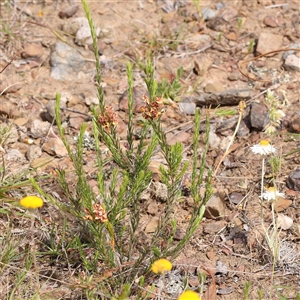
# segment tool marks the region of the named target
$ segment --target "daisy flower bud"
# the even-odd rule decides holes
[[[158,259],[152,264],[151,269],[155,274],[162,273],[160,274],[164,274],[166,271],[170,271],[172,269],[172,265],[171,262],[166,259]]]
[[[201,298],[198,293],[197,293],[194,291],[189,290],[184,292],[179,296],[178,300],[201,300]]]
[[[36,209],[42,207],[44,202],[43,201],[42,199],[36,196],[29,196],[22,198],[20,201],[20,205],[24,207],[24,208],[31,209]]]

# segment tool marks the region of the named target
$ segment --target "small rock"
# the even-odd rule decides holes
[[[285,192],[286,196],[287,196],[291,197],[295,199],[298,195],[298,193],[297,192],[293,190],[287,189]]]
[[[205,86],[204,91],[207,93],[215,93],[222,92],[224,89],[223,84],[219,82],[213,82],[215,83],[210,83]]]
[[[92,190],[95,194],[98,194],[99,192],[97,181],[98,180],[92,179],[88,181],[88,183]]]
[[[228,195],[230,196],[228,197],[230,202],[236,205],[240,203],[240,202],[244,197],[242,193],[236,192],[234,192]]]
[[[263,54],[283,48],[282,47],[282,37],[283,36],[274,34],[267,32],[263,32],[259,35],[257,48],[256,50],[258,54]],[[276,54],[275,52],[274,54],[269,55],[267,56],[272,56]]]
[[[284,67],[287,71],[288,70],[300,72],[300,58],[293,54],[288,56],[287,56],[286,60],[285,58]]]
[[[79,7],[78,5],[74,5],[72,6],[67,8],[59,12],[59,17],[62,19],[69,18],[73,16],[78,11]]]
[[[59,94],[61,95],[60,101],[61,107],[66,107],[67,103],[69,103],[77,100],[74,100],[75,97],[75,99],[79,98],[78,95],[75,95],[73,94],[69,91],[63,91]],[[54,105],[50,105],[54,107],[56,106]],[[52,101],[56,101],[54,100],[49,100]]]
[[[282,27],[286,25],[286,22],[284,17],[282,16],[277,16],[276,21],[278,25],[278,26]]]
[[[235,8],[231,7],[227,7],[229,8],[226,8],[224,12],[221,14],[223,15],[221,15],[223,19],[227,22],[229,22],[233,19],[238,16],[238,12]]]
[[[258,0],[257,2],[263,5],[264,6],[269,6],[273,4],[272,1],[273,0]]]
[[[287,230],[291,228],[293,224],[293,219],[291,219],[291,218],[287,216],[282,214],[278,214],[278,227],[284,229],[282,230]]]
[[[55,111],[56,101],[54,100],[49,100],[49,101],[46,106],[46,111],[41,114],[42,119],[47,121],[51,123],[54,121],[55,117]],[[61,111],[60,117],[62,122],[65,121],[66,117],[64,113]],[[61,101],[60,104],[60,106],[61,108],[66,106],[67,105],[63,102],[65,101]],[[64,99],[60,99],[62,100]]]
[[[19,150],[15,149],[9,149],[6,154],[5,157],[6,160],[11,162],[14,161],[14,162],[21,161],[24,159],[24,156]]]
[[[51,74],[50,76],[54,79],[64,81],[71,81],[75,79],[80,71],[81,71],[85,64],[85,60],[75,49],[64,43],[58,42],[55,46],[55,50],[51,54]]]
[[[218,149],[221,141],[221,138],[214,132],[210,131],[209,134],[209,146],[213,149]]]
[[[114,28],[113,26],[108,26],[104,28],[101,28],[99,36],[104,43],[108,45],[114,44],[116,42],[115,38],[116,39],[115,35]],[[111,60],[107,58],[105,58],[108,60]]]
[[[144,202],[148,201],[151,197],[150,191],[148,190],[144,190],[141,195],[139,199],[141,203]]]
[[[29,147],[29,145],[25,143],[21,142],[17,142],[15,143],[14,143],[10,145],[10,149],[17,149],[25,156],[26,153]]]
[[[48,138],[43,147],[43,150],[49,154],[53,156],[62,157],[66,156],[68,153],[62,141],[58,138]]]
[[[210,36],[205,34],[195,34],[193,35],[187,39],[188,44],[189,42],[189,48],[197,50],[206,47],[207,47],[211,44],[211,40],[212,40]],[[169,64],[176,64],[176,69],[173,68],[173,74],[176,74],[177,69],[181,66],[184,66],[185,71],[187,71],[190,69],[190,65],[191,61],[186,59],[181,58],[178,62],[173,62],[175,61],[171,59],[173,58],[167,58],[162,61],[166,62],[169,61]],[[179,66],[177,65],[178,63],[179,65]]]
[[[4,101],[0,101],[0,116],[10,118],[16,118],[21,117],[20,111],[18,110],[17,106],[12,103],[8,101],[5,101],[5,104],[3,103]],[[0,93],[2,93],[2,88],[0,83]]]
[[[289,124],[289,131],[293,133],[300,133],[300,115],[298,114],[296,114],[294,118],[292,118],[291,122]]]
[[[286,59],[289,55],[297,53],[297,51],[295,50],[288,50],[290,51],[286,51],[284,52],[282,58],[283,56],[283,60],[287,60]],[[297,42],[293,43],[288,47],[290,48],[299,49],[299,43]]]
[[[37,119],[32,122],[32,124],[30,130],[31,133],[33,138],[38,138],[46,136],[49,131],[50,127],[50,124],[47,122],[39,121],[41,120]]]
[[[238,159],[235,158],[235,156],[226,156],[223,162],[224,167],[225,166],[229,169],[235,168],[239,167]],[[220,159],[220,155],[219,158],[216,160],[216,164],[219,163]],[[230,152],[232,147],[234,148],[234,146],[235,145],[231,146],[230,150]]]
[[[251,98],[252,90],[250,89],[230,89],[232,90],[227,90],[223,91],[220,93],[214,93],[206,94],[200,91],[197,91],[198,95],[199,96],[193,97],[189,97],[189,100],[190,99],[200,106],[203,105],[207,106],[208,105],[238,105],[241,100],[245,101],[250,99]]]
[[[72,108],[77,105],[82,103],[84,100],[83,101],[84,96],[82,99],[81,95],[71,95],[73,96],[69,99],[68,99],[67,103],[67,107],[70,108]]]
[[[242,228],[243,222],[240,218],[236,217],[233,217],[233,220],[231,217],[230,220],[232,220],[232,225],[233,223],[235,227],[239,227]]]
[[[224,9],[222,8],[226,8],[224,7],[227,5],[222,2],[218,2],[216,5],[216,9],[219,10]]]
[[[133,97],[134,101],[133,106],[134,113],[141,113],[142,111],[141,109],[144,105],[145,107],[145,102],[143,101],[143,97],[144,95],[149,96],[148,92],[147,91],[144,87],[140,86],[133,88]],[[128,93],[126,90],[122,95],[119,100],[119,109],[128,112]]]
[[[153,185],[153,191],[154,197],[161,201],[162,202],[166,202],[167,200],[168,194],[168,190],[166,185],[162,183],[158,182],[153,182],[152,187]]]
[[[256,66],[256,67],[261,68],[265,66],[266,64],[266,62],[265,61],[257,60],[252,63]]]
[[[176,0],[176,4],[179,8],[184,7],[187,5],[187,0]]]
[[[23,46],[23,50],[22,54],[21,54],[23,58],[36,57],[41,57],[43,54],[43,48],[40,44],[30,43],[25,43]]]
[[[215,132],[224,136],[231,135],[232,135],[236,127],[238,120],[238,116],[234,116],[231,118],[226,119],[220,123],[218,127],[217,127]]]
[[[212,223],[208,223],[204,224],[203,228],[203,232],[208,234],[215,235],[217,233],[226,226],[226,222],[221,220],[222,221],[213,221]]]
[[[98,39],[97,44],[98,53],[100,56],[104,54],[104,51],[107,47],[106,43],[102,42],[104,41],[99,40]],[[87,47],[92,51],[93,51],[93,46],[92,44]]]
[[[4,123],[1,123],[0,126],[0,133],[1,141],[5,140],[5,144],[8,144],[15,143],[18,141],[19,137],[18,131],[16,127],[11,127],[9,130],[9,125]]]
[[[170,145],[175,145],[175,143],[185,143],[191,139],[191,135],[190,133],[185,131],[182,131],[177,134],[167,134],[166,136],[167,140],[167,144]]]
[[[243,119],[240,124],[237,134],[237,136],[243,137],[248,135],[250,132],[250,130],[247,124],[249,122],[245,122],[244,119]]]
[[[228,80],[231,81],[235,81],[239,80],[241,75],[240,74],[238,71],[234,71],[230,73],[228,77]]]
[[[221,17],[217,16],[213,18],[208,20],[207,23],[207,27],[215,31],[220,32],[226,32],[226,30],[228,23]]]
[[[0,92],[1,96],[3,94],[15,93],[19,90],[21,89],[23,84],[20,82],[15,82],[14,77],[9,77],[11,78],[7,78],[0,82]],[[1,115],[1,111],[5,110],[6,111],[10,108],[8,107],[1,107],[0,109],[0,113]],[[4,106],[13,106],[13,104],[9,103],[8,103]]]
[[[232,31],[226,35],[226,38],[231,41],[237,41],[237,34],[234,32]]]
[[[95,105],[99,105],[99,101],[98,97],[94,96],[95,97],[91,96],[89,96],[84,99],[86,100],[84,100],[86,105],[88,106]]]
[[[54,169],[55,167],[54,158],[50,156],[45,153],[43,153],[42,156],[37,158],[32,161],[31,160],[30,166],[35,169],[40,168],[44,170],[49,166],[53,166]]]
[[[181,112],[186,114],[189,115],[195,115],[196,105],[196,104],[187,99],[183,99],[185,100],[180,103],[179,104],[179,108]]]
[[[271,16],[266,16],[264,20],[264,24],[267,26],[275,28],[276,27],[280,27],[284,25],[285,24],[285,20],[281,17],[276,17],[278,18]]]
[[[37,158],[39,158],[42,154],[41,148],[39,146],[35,145],[31,145],[27,151],[25,155],[25,156],[30,162]]]
[[[78,130],[84,122],[85,121],[85,117],[79,114],[73,113],[71,115],[70,113],[70,118],[69,122],[70,126],[71,127]]]
[[[158,4],[160,8],[161,7],[164,12],[169,13],[176,11],[177,11],[178,8],[173,1],[167,0],[160,0],[158,1],[157,2],[157,6]]]
[[[226,151],[227,148],[229,144],[232,139],[232,136],[228,135],[230,136],[227,136],[221,140],[221,142],[219,146],[221,150]]]
[[[250,117],[250,119],[251,127],[260,131],[262,131],[265,127],[270,121],[267,108],[264,104],[255,102],[251,104]]]
[[[80,46],[90,45],[92,44],[92,40],[91,33],[89,25],[87,18],[83,17],[79,17],[74,19],[73,19],[70,25],[75,33],[76,31],[75,39],[75,43]],[[98,37],[101,31],[99,27],[95,27],[96,36]]]
[[[175,232],[174,239],[175,241],[179,241],[183,239],[186,235],[184,231],[183,233],[180,229],[177,228]]]
[[[287,89],[290,90],[294,90],[296,87],[296,85],[292,83],[291,83],[287,85]]]
[[[148,164],[148,169],[152,174],[152,179],[156,182],[161,180],[161,176],[160,167],[161,166],[163,165],[159,162],[157,161],[150,161],[149,166]]]
[[[29,139],[28,132],[28,128],[25,126],[19,126],[18,135],[19,133],[19,141],[23,141],[21,142],[28,144],[26,145],[30,145],[33,144],[34,140],[30,138]]]
[[[205,74],[209,68],[213,63],[213,61],[211,57],[205,53],[204,53],[200,56],[198,56],[194,58],[194,68],[193,70],[196,75],[200,75],[201,76]]]
[[[235,288],[233,287],[224,287],[226,288],[221,288],[217,289],[217,294],[220,295],[228,295],[234,292],[235,290]]]
[[[116,114],[116,120],[117,124],[116,128],[116,132],[118,136],[121,140],[125,140],[127,137],[127,126],[123,120],[123,118],[121,118],[119,114]]]
[[[296,169],[289,174],[286,184],[289,189],[297,191],[300,191],[300,169],[299,165]]]
[[[17,118],[13,121],[14,123],[15,124],[19,126],[23,126],[27,123],[28,119],[27,118],[19,117],[21,118]]]
[[[213,249],[210,249],[207,253],[206,251],[206,255],[209,260],[214,260],[216,256],[216,255]]]
[[[153,201],[153,202],[150,203],[147,208],[147,213],[151,214],[152,215],[156,215],[158,211],[158,207],[159,207],[157,203]]]
[[[236,42],[233,42],[233,46],[232,44],[230,40],[229,43],[226,38],[225,40],[222,36],[221,37],[219,32],[218,36],[215,36],[215,40],[218,42],[213,43],[212,48],[220,52],[232,52],[233,47],[236,49]],[[221,70],[222,72],[226,73],[228,72],[224,70],[226,69],[223,69],[219,68],[221,69],[216,69],[217,72]],[[209,71],[211,72],[213,69]],[[224,20],[223,22],[225,22]],[[225,30],[224,32],[226,32]]]
[[[217,273],[224,274],[224,275],[228,274],[228,267],[221,262],[222,261],[217,261],[216,265],[216,269],[215,272]]]
[[[186,117],[182,115],[177,112],[177,108],[176,111],[174,108],[177,106],[175,102],[171,100],[166,100],[168,101],[168,105],[165,105],[163,109],[164,109],[164,112],[161,117],[161,121],[164,122],[169,122],[172,118],[171,124],[173,121],[173,125],[175,123],[184,123],[182,122],[186,121]]]
[[[202,17],[204,21],[206,21],[215,17],[218,13],[218,12],[219,11],[208,8],[203,8],[202,11]]]
[[[80,129],[81,126],[84,121],[86,120],[87,116],[84,115],[79,113],[76,113],[76,111],[83,113],[87,113],[88,110],[87,109],[84,105],[80,104],[78,104],[74,106],[73,105],[72,110],[74,110],[74,112],[69,112],[67,113],[69,121],[70,127],[74,128],[75,129]]]
[[[252,228],[251,229],[247,238],[247,242],[249,246],[254,247],[258,245],[259,244],[261,244],[264,239],[264,235],[262,233],[266,229],[262,226],[264,225],[256,224],[256,226]]]
[[[209,200],[206,205],[206,209],[204,215],[206,217],[210,219],[213,219],[224,216],[225,214],[226,204],[225,206],[224,200],[220,198],[219,194],[213,194],[211,198]]]
[[[46,111],[43,115],[43,119],[45,119],[49,122],[52,123],[55,118],[55,110],[56,102],[55,100],[51,100],[47,103],[46,107]]]

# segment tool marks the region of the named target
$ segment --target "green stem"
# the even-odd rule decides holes
[[[32,250],[31,248],[33,261],[35,275],[36,277],[36,286],[37,300],[41,299],[40,298],[39,294],[40,288],[39,277],[39,273],[36,258],[36,247],[34,235],[34,222],[35,216],[33,211],[30,211],[31,219],[31,225],[30,229],[31,237],[31,242]]]

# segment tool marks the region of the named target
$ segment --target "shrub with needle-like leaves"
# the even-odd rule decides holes
[[[205,160],[208,149],[209,122],[207,116],[205,140],[206,145],[199,162],[198,149],[200,130],[200,112],[196,111],[193,144],[191,192],[194,199],[193,210],[184,237],[179,242],[174,240],[177,226],[175,208],[179,203],[181,196],[181,188],[183,177],[187,173],[188,163],[183,161],[183,145],[179,143],[171,146],[167,144],[166,137],[160,119],[163,112],[163,106],[161,100],[157,96],[157,83],[154,78],[154,69],[151,59],[138,65],[144,73],[144,79],[148,89],[149,97],[145,97],[145,106],[143,110],[144,121],[141,128],[140,124],[136,127],[133,110],[133,79],[132,66],[127,64],[128,90],[127,140],[125,148],[121,143],[117,133],[117,122],[112,108],[106,105],[101,84],[101,71],[93,22],[85,0],[82,0],[91,29],[94,50],[96,61],[96,77],[98,89],[99,107],[94,109],[93,126],[93,133],[97,158],[97,185],[100,193],[96,196],[90,186],[84,170],[83,158],[84,152],[83,143],[86,124],[82,125],[77,142],[77,148],[73,150],[66,137],[60,117],[60,94],[56,98],[56,121],[60,136],[65,145],[75,170],[76,176],[75,189],[70,187],[65,170],[57,170],[58,179],[69,201],[68,203],[59,202],[44,193],[44,196],[54,203],[63,211],[67,211],[76,218],[79,225],[82,229],[82,236],[77,239],[79,251],[83,265],[88,271],[101,272],[116,267],[119,271],[116,275],[103,280],[100,285],[103,292],[107,297],[115,297],[120,294],[126,283],[134,286],[135,279],[147,273],[150,263],[160,257],[175,258],[189,241],[202,219],[205,209],[205,205],[212,193],[211,181],[212,177],[212,171],[205,172]],[[157,227],[145,243],[140,240],[140,232],[142,208],[140,200],[142,194],[149,186],[152,180],[152,174],[148,168],[155,151],[161,151],[165,161],[165,168],[160,168],[162,182],[167,188],[167,199],[163,209],[159,216]],[[106,162],[103,158],[100,144],[104,144],[108,149],[110,156],[110,164],[114,167],[108,175]],[[93,255],[86,256],[83,247],[89,247]],[[205,196],[201,196],[200,187],[206,186]],[[139,141],[134,141],[139,130]],[[147,137],[149,132],[153,132],[151,138]],[[126,294],[130,293],[126,287]]]

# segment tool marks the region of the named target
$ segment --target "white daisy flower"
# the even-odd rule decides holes
[[[278,192],[276,188],[275,187],[271,187],[267,189],[266,192],[262,193],[262,195],[260,197],[268,201],[273,201],[278,199],[278,197],[284,197],[284,193]]]
[[[276,150],[275,147],[270,144],[269,143],[269,142],[265,140],[261,140],[260,143],[255,145],[251,147],[250,148],[254,154],[266,155],[273,154],[277,151]]]

